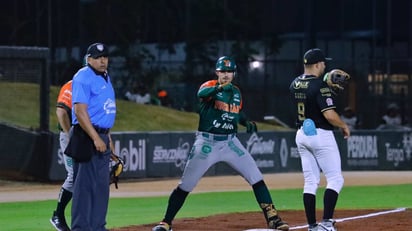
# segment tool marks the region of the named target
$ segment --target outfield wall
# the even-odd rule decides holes
[[[117,152],[125,161],[125,165],[123,177],[132,178],[178,177],[182,173],[187,157],[195,138],[194,132],[150,132],[146,133],[135,132],[116,132],[111,135]],[[341,153],[342,163],[342,169],[346,171],[355,170],[412,170],[412,131],[385,131],[363,130],[352,132],[352,136],[348,140],[344,140],[340,132],[335,133]],[[58,134],[38,134],[31,132],[22,132],[22,130],[2,127],[0,134],[2,138],[0,142],[0,169],[28,175],[38,179],[57,181],[64,179],[66,175],[63,163],[62,151],[59,147]],[[238,133],[239,139],[253,156],[263,173],[290,172],[300,172],[300,160],[294,140],[295,132],[274,132],[264,131],[257,134]],[[237,174],[225,164],[221,163],[210,168],[206,175],[226,175]]]

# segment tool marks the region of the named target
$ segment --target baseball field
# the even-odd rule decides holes
[[[381,171],[377,172],[355,171],[353,172],[344,172],[345,186],[340,195],[335,216],[339,230],[396,230],[401,231],[412,230],[412,171]],[[261,231],[266,230],[263,216],[258,207],[250,188],[242,178],[237,176],[207,177],[203,178],[193,192],[188,198],[182,209],[178,214],[173,226],[175,231],[219,230],[236,231]],[[107,226],[111,231],[148,230],[162,218],[169,194],[174,188],[180,179],[174,178],[170,179],[121,180],[118,190],[111,186],[111,196],[107,221]],[[50,183],[3,181],[0,184],[0,224],[1,230],[14,231],[35,231],[54,230],[48,221],[55,206],[57,195],[61,182]],[[300,173],[278,173],[265,175],[265,179],[271,191],[273,198],[282,218],[290,224],[292,230],[307,230],[301,197],[302,177]],[[318,208],[321,209],[322,196],[325,183],[323,179],[318,196]],[[65,213],[70,222],[70,206]],[[318,218],[321,218],[321,210],[319,210]]]

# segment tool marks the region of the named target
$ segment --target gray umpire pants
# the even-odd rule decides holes
[[[72,209],[71,213],[72,217],[71,228],[72,231],[108,231],[105,227],[106,223],[106,216],[108,208],[109,194],[109,177],[110,149],[108,148],[105,153],[100,153],[96,151],[92,156],[91,160],[87,162],[74,162],[74,187],[72,203]],[[99,134],[108,147],[109,147],[109,140],[107,134]]]

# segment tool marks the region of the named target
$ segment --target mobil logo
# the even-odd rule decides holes
[[[134,140],[128,140],[128,144],[125,146],[121,145],[119,140],[115,140],[115,153],[119,155],[124,161],[125,165],[124,167],[124,171],[137,171],[146,170],[146,140],[144,139],[138,139],[136,143]]]

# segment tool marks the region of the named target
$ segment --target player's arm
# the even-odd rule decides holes
[[[198,91],[197,96],[200,98],[206,98],[214,96],[219,90],[219,86],[217,83],[217,81],[209,81],[203,84],[202,84]]]
[[[246,115],[243,111],[240,111],[239,116],[239,124],[240,124],[244,126],[246,126],[246,124],[248,120],[247,116]]]
[[[57,99],[56,110],[56,114],[58,122],[63,132],[68,133],[70,129],[72,121],[71,120],[71,104],[72,92],[71,87],[72,85],[70,80],[69,82],[65,83],[61,88]]]
[[[114,144],[111,137],[111,136],[110,132],[108,135],[109,139],[109,145],[112,152],[113,153],[115,153],[115,149]]]
[[[71,124],[69,113],[70,113],[68,110],[62,107],[56,107],[56,113],[58,122],[65,133],[69,133],[70,128]]]
[[[333,102],[333,95],[331,90],[328,85],[324,82],[320,84],[322,85],[321,86],[316,99],[318,104],[322,109],[321,111],[326,120],[332,125],[341,129],[345,139],[349,137],[350,136],[350,132],[349,128],[345,122],[343,121],[335,110],[336,106],[334,105],[328,105],[324,103],[329,102]]]
[[[240,124],[246,127],[246,132],[249,133],[257,132],[257,126],[255,122],[248,119],[248,118],[244,112],[242,111],[240,111],[239,116],[239,124]]]
[[[329,123],[336,127],[340,128],[343,133],[345,139],[349,137],[350,135],[350,130],[346,123],[343,121],[342,120],[338,114],[334,109],[331,109],[323,111],[323,116],[327,119]]]

